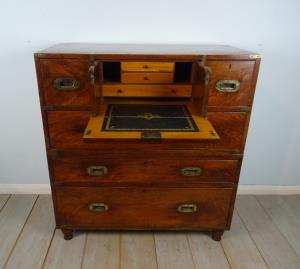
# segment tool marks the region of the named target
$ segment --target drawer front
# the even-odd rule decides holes
[[[57,149],[101,149],[102,151],[117,152],[133,150],[178,149],[188,149],[219,150],[237,153],[243,150],[246,131],[250,114],[241,112],[212,112],[207,115],[210,121],[221,138],[213,141],[204,140],[190,141],[189,140],[172,142],[165,141],[159,142],[136,141],[136,142],[114,140],[115,141],[108,140],[101,142],[89,143],[83,141],[82,137],[90,116],[90,112],[80,111],[48,111],[47,116],[50,142],[50,146]]]
[[[75,227],[79,227],[123,229],[162,229],[166,228],[181,229],[221,229],[226,227],[232,195],[232,189],[214,188],[205,189],[197,188],[116,188],[59,187],[55,187],[56,203],[56,209],[58,217],[58,225],[61,226],[67,225]]]
[[[252,101],[254,93],[253,82],[253,77],[254,71],[255,61],[209,61],[208,64],[212,71],[211,86],[208,105],[211,107],[239,107],[243,106],[247,107],[251,106]]]
[[[103,85],[103,96],[108,97],[165,97],[175,98],[178,97],[191,97],[192,91],[192,85],[179,85],[181,86],[175,85],[140,85],[136,84],[132,85],[118,84],[120,85]]]
[[[92,85],[88,79],[88,71],[89,65],[88,61],[80,60],[74,60],[43,59],[41,62],[42,86],[42,93],[44,97],[46,105],[90,105],[91,95],[92,91],[91,90]]]
[[[53,168],[55,181],[69,183],[93,183],[126,184],[130,183],[147,185],[156,184],[162,185],[179,184],[187,186],[191,184],[200,184],[204,182],[233,182],[236,178],[239,166],[239,160],[206,160],[184,159],[176,159],[168,160],[160,159],[158,155],[156,159],[140,159],[118,158],[115,159],[104,156],[94,158],[61,158],[53,160]]]
[[[124,83],[130,83],[137,84],[135,83],[142,84],[148,84],[161,83],[163,84],[168,83],[172,83],[173,81],[173,73],[159,73],[141,72],[132,72],[128,73],[122,73],[121,76],[121,82]]]
[[[121,62],[121,68],[122,72],[173,72],[175,63],[173,62],[151,62],[145,61],[147,62]]]

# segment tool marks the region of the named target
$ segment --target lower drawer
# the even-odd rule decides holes
[[[153,184],[166,185],[174,184],[183,186],[187,186],[204,183],[215,182],[234,182],[236,178],[239,167],[239,160],[217,160],[181,159],[161,159],[158,155],[156,159],[142,158],[110,158],[105,156],[83,158],[69,157],[58,158],[52,161],[55,182],[91,184],[113,184],[117,185],[130,183],[135,184],[149,185]]]
[[[103,188],[71,187],[55,187],[56,201],[56,207],[58,226],[62,227],[67,226],[77,228],[114,229],[176,229],[199,230],[226,229],[233,190],[228,188]]]

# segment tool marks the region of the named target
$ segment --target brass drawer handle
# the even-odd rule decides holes
[[[236,92],[240,90],[240,82],[237,80],[219,80],[216,84],[216,89],[221,92],[224,92],[229,93]]]
[[[177,209],[179,213],[194,213],[198,211],[198,206],[195,204],[183,204],[179,205]]]
[[[108,172],[108,170],[106,166],[89,166],[87,169],[87,173],[92,176],[103,176],[107,174]]]
[[[56,78],[53,83],[54,84],[54,88],[60,91],[71,91],[78,90],[80,86],[80,82],[74,78],[68,77],[58,77],[60,78]]]
[[[148,77],[144,77],[144,80],[149,80],[149,78]]]
[[[148,69],[150,67],[148,65],[144,65],[143,67],[144,69]]]
[[[119,94],[123,93],[123,90],[122,89],[118,89],[117,92]]]
[[[89,211],[94,212],[105,212],[109,210],[109,206],[107,204],[101,203],[91,203],[88,207]]]
[[[184,176],[197,176],[201,175],[202,171],[203,170],[199,167],[184,167],[186,168],[182,168],[181,171],[181,175]]]

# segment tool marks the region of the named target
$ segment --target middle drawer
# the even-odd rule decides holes
[[[215,160],[181,159],[140,159],[118,158],[104,158],[106,157],[87,158],[61,157],[52,161],[55,181],[65,183],[89,183],[93,184],[97,183],[102,184],[108,183],[118,185],[124,183],[125,185],[130,183],[134,184],[149,185],[153,184],[164,185],[180,184],[185,185],[201,183],[205,182],[209,183],[218,182],[235,182],[239,168],[239,160]]]
[[[173,73],[165,72],[158,73],[144,72],[127,72],[129,73],[122,72],[121,77],[121,81],[122,83],[143,84],[151,84],[158,83],[162,84],[173,83],[173,78],[174,74]]]

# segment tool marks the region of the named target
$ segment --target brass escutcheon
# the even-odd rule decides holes
[[[80,86],[80,82],[74,78],[70,77],[58,77],[60,78],[56,78],[53,83],[54,84],[54,88],[60,91],[71,91],[78,90]]]
[[[236,92],[240,90],[240,82],[237,80],[219,80],[216,84],[216,88],[218,91],[228,93],[232,93]]]

